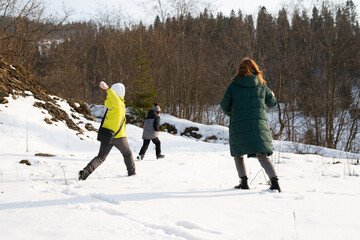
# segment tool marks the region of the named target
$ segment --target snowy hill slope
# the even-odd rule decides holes
[[[70,115],[81,131],[70,129],[64,121],[47,123],[43,120],[50,117],[48,112],[33,105],[38,101],[28,92],[28,96],[6,97],[7,103],[0,106],[0,239],[97,239],[188,239],[192,240],[205,239],[231,240],[236,239],[324,239],[328,240],[347,239],[355,240],[359,237],[358,218],[360,211],[357,203],[360,198],[360,167],[357,156],[344,153],[332,156],[332,150],[323,149],[323,155],[307,154],[294,154],[297,148],[294,143],[275,142],[276,150],[272,158],[279,176],[283,193],[268,191],[267,179],[256,159],[246,159],[251,190],[232,189],[238,180],[233,160],[230,156],[228,144],[197,141],[187,137],[161,132],[160,138],[165,159],[156,160],[153,145],[149,148],[144,160],[136,163],[137,175],[128,178],[121,154],[114,148],[106,160],[85,182],[76,181],[78,171],[82,168],[97,154],[99,145],[95,131],[90,131],[85,127],[88,122],[96,128],[98,124],[73,111],[68,103],[60,99],[55,102]],[[126,125],[129,143],[135,157],[140,149],[142,129],[132,125]],[[56,155],[52,157],[36,156],[37,152]],[[184,120],[172,119],[179,122],[177,126],[189,124]],[[28,160],[32,165],[18,164],[22,160]],[[199,132],[205,132],[199,125]]]
[[[228,128],[223,126],[217,125],[206,125],[192,122],[184,119],[180,119],[170,115],[166,114],[162,114],[161,119],[161,124],[169,124],[175,126],[178,132],[174,135],[188,137],[195,140],[218,143],[228,144],[229,139],[229,135]],[[329,149],[324,147],[308,145],[299,143],[295,143],[286,141],[279,141],[273,140],[274,150],[281,152],[288,152],[293,153],[293,152],[305,154],[315,154],[320,155],[326,157],[335,158],[360,159],[360,154],[346,152],[334,149]],[[191,133],[199,134],[199,138],[192,137]],[[197,129],[185,134],[187,129],[193,129]],[[212,141],[211,139],[212,135],[216,137]]]

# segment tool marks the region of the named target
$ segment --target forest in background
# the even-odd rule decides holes
[[[99,81],[105,81],[109,84],[121,82],[126,86],[126,104],[145,111],[155,101],[159,102],[164,112],[179,117],[202,123],[225,124],[225,117],[217,107],[242,57],[252,57],[264,71],[265,79],[277,98],[278,123],[273,130],[273,138],[340,149],[347,151],[359,152],[360,92],[360,30],[356,8],[352,1],[346,1],[341,5],[332,5],[327,1],[313,7],[312,13],[300,8],[280,9],[277,15],[269,14],[265,7],[260,7],[256,17],[233,11],[227,17],[222,13],[214,13],[206,9],[195,15],[183,5],[178,7],[178,14],[172,16],[159,14],[149,26],[140,23],[123,26],[116,15],[108,15],[103,21],[67,22],[68,12],[61,18],[46,16],[40,0],[0,0],[0,55],[8,62],[25,66],[43,86],[62,97],[90,103],[102,104],[105,96],[98,86]],[[168,0],[174,2],[184,2],[189,4],[193,1]]]

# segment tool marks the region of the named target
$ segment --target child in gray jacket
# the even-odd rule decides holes
[[[143,145],[137,157],[138,160],[143,160],[146,152],[148,148],[150,141],[150,140],[155,144],[156,148],[156,158],[159,159],[164,158],[165,156],[161,154],[161,143],[158,137],[158,135],[160,124],[160,119],[161,109],[158,104],[159,103],[154,103],[154,107],[149,111],[145,119],[144,123],[142,139],[143,139]]]

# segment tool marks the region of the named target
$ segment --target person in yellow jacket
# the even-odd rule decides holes
[[[79,180],[86,180],[89,175],[98,167],[104,162],[107,156],[111,150],[114,145],[121,153],[123,155],[125,164],[127,168],[128,176],[135,175],[135,164],[132,153],[127,140],[126,133],[125,112],[126,108],[124,103],[125,89],[124,85],[120,83],[115,83],[109,88],[106,83],[102,81],[100,84],[100,88],[107,91],[107,97],[105,101],[105,105],[108,109],[104,119],[102,127],[109,129],[116,133],[119,129],[121,127],[120,131],[114,137],[111,143],[107,143],[101,142],[100,147],[99,153],[95,158],[91,160],[85,168],[79,172]]]

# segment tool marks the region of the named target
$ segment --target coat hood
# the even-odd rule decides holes
[[[152,109],[150,110],[149,111],[146,117],[147,119],[150,118],[155,118],[159,115]]]
[[[111,88],[117,95],[118,96],[121,98],[124,98],[125,94],[125,86],[121,83],[116,83],[112,85]]]
[[[250,75],[252,76],[241,77],[241,78],[237,76],[235,77],[234,82],[235,83],[243,87],[245,87],[249,88],[258,86],[260,83],[260,82],[259,78],[255,75]]]

